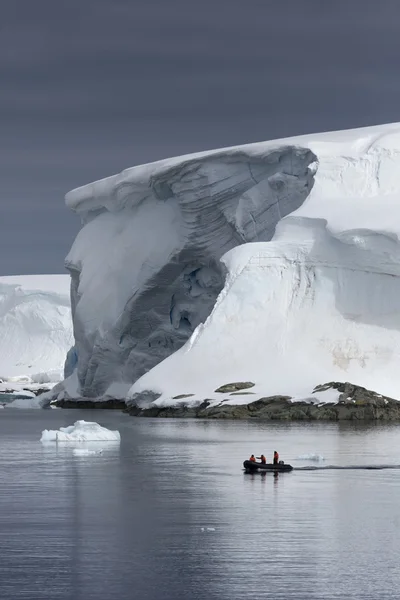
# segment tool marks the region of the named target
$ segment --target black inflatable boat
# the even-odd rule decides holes
[[[259,462],[253,462],[246,459],[243,464],[244,469],[248,472],[264,471],[275,472],[289,472],[293,470],[293,468],[291,465],[281,462],[277,464],[268,463],[264,464]]]

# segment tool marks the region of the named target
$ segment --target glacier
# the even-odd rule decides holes
[[[255,149],[250,147],[193,155],[128,169],[120,174],[73,191],[66,195],[67,206],[80,215],[83,225],[66,259],[66,266],[72,276],[71,299],[75,339],[74,354],[77,364],[74,382],[64,394],[96,398],[126,394],[133,382],[184,344],[199,324],[205,321],[224,285],[226,273],[221,258],[228,250],[250,241],[271,239],[278,221],[303,203],[313,185],[314,154],[307,148],[284,145]]]
[[[0,402],[8,396],[14,406],[30,406],[35,398],[34,393],[27,391],[52,386],[63,379],[65,357],[74,342],[70,302],[70,276],[66,275],[34,275],[4,276],[0,277],[0,393]],[[21,394],[26,398],[21,400]],[[31,402],[26,400],[32,398]]]
[[[68,193],[67,206],[79,214],[83,225],[65,262],[72,278],[71,301],[75,339],[69,379],[57,389],[58,397],[79,395],[90,398],[127,397],[129,402],[146,395],[161,405],[173,403],[176,395],[193,394],[185,402],[221,398],[214,389],[230,381],[253,381],[253,394],[287,394],[297,398],[308,397],[315,385],[331,380],[350,381],[396,398],[399,380],[400,316],[398,297],[400,292],[400,177],[400,124],[391,124],[367,128],[302,136],[184,156],[134,168]],[[230,398],[230,402],[243,402],[239,396]]]

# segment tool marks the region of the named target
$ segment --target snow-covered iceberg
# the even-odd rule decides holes
[[[400,124],[346,131],[311,135],[186,156],[134,168],[67,194],[67,205],[80,214],[83,224],[65,263],[72,274],[72,307],[75,337],[73,360],[77,365],[68,383],[68,393],[93,397],[127,393],[129,386],[141,375],[128,394],[132,399],[146,391],[160,395],[158,403],[169,403],[174,396],[193,394],[186,402],[219,397],[214,389],[230,381],[254,381],[253,394],[287,394],[297,397],[309,395],[315,385],[329,381],[350,381],[398,398],[399,394],[400,298]]]
[[[66,427],[62,427],[58,430],[43,430],[40,442],[45,443],[84,442],[120,442],[120,433],[117,431],[113,431],[101,426],[95,422],[89,422],[82,420],[78,420],[73,425]]]
[[[92,397],[119,394],[125,397],[132,382],[183,345],[199,324],[205,321],[224,285],[226,273],[220,258],[230,249],[249,241],[272,239],[277,221],[303,204],[313,185],[314,153],[305,147],[283,143],[236,148],[176,158],[129,169],[117,175],[70,192],[66,198],[67,206],[80,215],[83,225],[65,262],[72,277],[71,296],[75,338],[74,358],[77,362],[77,395]],[[65,393],[71,395],[74,391],[72,385]]]
[[[0,277],[0,392],[23,392],[26,396],[27,388],[34,390],[45,387],[50,387],[63,378],[65,357],[73,343],[73,334],[70,301],[70,276],[66,275],[41,275],[7,276]]]

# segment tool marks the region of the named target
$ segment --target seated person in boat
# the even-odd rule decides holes
[[[249,461],[254,462],[256,462],[256,458],[255,458],[254,454],[252,454],[249,460]]]
[[[263,454],[259,457],[256,458],[259,458],[262,464],[266,464],[266,458]]]
[[[273,459],[273,463],[274,465],[279,463],[279,455],[277,451],[275,449]]]

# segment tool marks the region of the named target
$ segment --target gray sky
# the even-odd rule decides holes
[[[400,0],[0,0],[0,274],[63,272],[63,260],[79,228],[79,219],[65,208],[63,197],[68,190],[139,163],[187,152],[316,131],[400,121]]]

